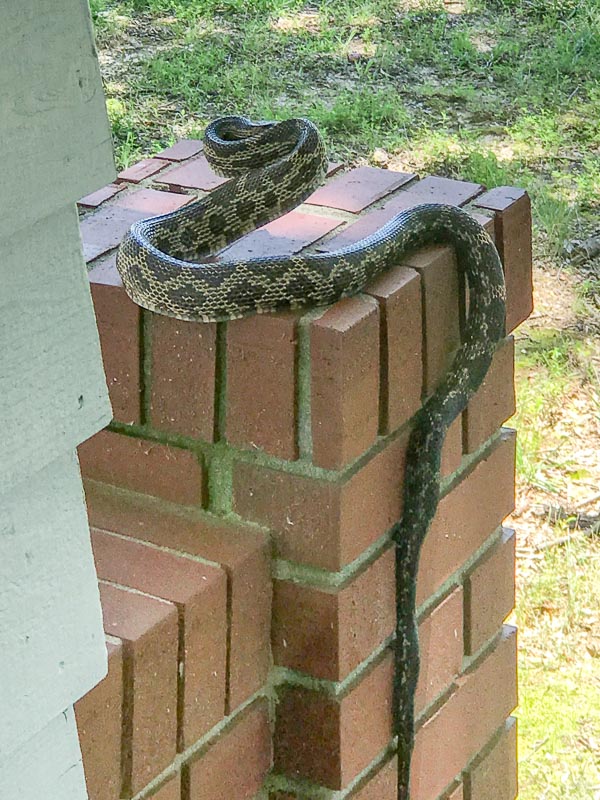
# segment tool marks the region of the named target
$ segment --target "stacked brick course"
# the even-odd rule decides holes
[[[412,416],[443,376],[459,343],[466,301],[451,250],[434,246],[414,254],[358,295],[327,308],[292,311],[218,324],[189,323],[157,316],[138,308],[126,297],[115,267],[115,247],[132,220],[178,208],[221,183],[208,167],[199,141],[185,141],[122,172],[115,184],[83,200],[81,226],[114,414],[112,426],[80,447],[110,658],[110,675],[79,704],[78,713],[91,800],[152,797],[161,800],[221,800],[338,798],[393,800],[396,790],[391,701],[395,575],[389,529],[400,517],[405,454]],[[514,533],[501,525],[513,506],[514,432],[500,427],[514,412],[512,329],[531,312],[530,207],[526,193],[437,178],[424,178],[365,167],[344,173],[334,164],[328,182],[302,208],[233,244],[237,255],[334,249],[364,236],[402,209],[427,200],[465,205],[489,229],[503,257],[508,289],[507,328],[485,383],[450,430],[444,449],[442,500],[424,548],[418,582],[422,667],[417,699],[418,731],[413,770],[412,800],[513,800],[515,793],[516,630],[503,624],[514,600]]]

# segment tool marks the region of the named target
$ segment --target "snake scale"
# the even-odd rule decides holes
[[[290,307],[324,305],[360,291],[384,271],[401,263],[409,252],[433,244],[449,244],[455,248],[457,263],[468,286],[468,311],[459,348],[444,380],[426,400],[414,419],[407,452],[403,517],[393,530],[396,555],[396,629],[394,699],[394,727],[399,752],[398,800],[408,800],[411,757],[414,743],[414,698],[419,672],[419,650],[416,617],[416,582],[420,551],[439,501],[441,451],[446,431],[484,379],[498,340],[504,335],[505,293],[502,267],[496,248],[483,228],[466,212],[454,206],[428,203],[404,210],[373,234],[336,252],[261,257],[238,260],[222,255],[219,260],[206,258],[246,233],[289,211],[309,196],[324,180],[327,163],[324,143],[316,127],[306,119],[292,119],[281,122],[253,122],[244,117],[231,116],[215,120],[205,131],[205,154],[216,173],[233,177],[208,195],[174,212],[134,223],[119,248],[117,263],[126,291],[135,302],[152,311],[185,320],[220,321]]]

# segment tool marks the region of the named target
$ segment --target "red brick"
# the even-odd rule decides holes
[[[198,154],[203,148],[203,144],[201,140],[189,139],[184,139],[178,141],[173,145],[157,154],[157,157],[166,160],[176,162],[183,161]]]
[[[411,800],[430,800],[437,797],[460,773],[500,726],[517,703],[516,682],[516,630],[507,626],[496,648],[472,671],[459,680],[457,689],[444,705],[418,730],[412,764]]]
[[[496,633],[502,623],[513,609],[515,600],[515,532],[508,528],[503,530],[502,539],[494,545],[475,566],[465,581],[465,610],[466,654],[471,655],[478,651],[481,646]]]
[[[187,189],[199,189],[208,191],[226,182],[229,179],[216,175],[207,162],[206,156],[202,153],[197,157],[173,168],[160,176],[159,183],[168,185],[172,189],[178,190]]]
[[[419,638],[421,657],[421,664],[415,702],[417,713],[423,710],[444,691],[447,690],[461,670],[463,655],[463,591],[459,586],[437,606],[419,623]]]
[[[342,588],[326,590],[290,581],[278,580],[274,582],[272,643],[275,663],[310,674],[315,677],[337,681],[342,680],[394,631],[395,617],[394,552],[390,549]]]
[[[114,202],[110,204],[106,204],[82,218],[79,223],[82,240],[84,259],[89,262],[117,247],[133,223],[142,218],[143,214],[130,208],[125,208]]]
[[[95,208],[102,204],[104,201],[109,199],[124,188],[124,186],[112,183],[97,190],[85,196],[78,201],[78,206],[85,208]]]
[[[533,309],[531,206],[529,196],[524,190],[512,187],[498,187],[489,191],[477,200],[477,206],[495,211],[495,242],[504,265],[507,299],[507,308],[506,325],[508,333],[529,316]]]
[[[397,193],[380,208],[363,215],[355,222],[345,227],[332,238],[325,242],[316,249],[320,251],[330,252],[355,243],[364,238],[373,234],[402,211],[423,203],[423,196],[417,192],[413,193],[412,188],[421,185],[413,183]],[[485,227],[490,236],[494,239],[494,219],[471,211],[467,209],[472,216]],[[459,204],[461,199],[458,192],[455,198]],[[463,192],[463,196],[467,198],[468,194]]]
[[[418,273],[406,267],[396,267],[386,272],[366,289],[366,293],[376,298],[379,304],[381,325],[380,338],[381,356],[380,411],[380,434],[386,434],[394,431],[414,415],[421,405],[422,379],[422,318],[420,277]]]
[[[140,219],[174,210],[189,202],[193,198],[149,189],[142,189],[135,192],[121,192],[113,203],[105,205],[101,208],[85,216],[80,222],[80,226],[85,260],[89,262],[117,247],[133,223]]]
[[[459,415],[451,424],[447,432],[442,448],[440,470],[441,477],[446,478],[460,468],[462,460],[463,440],[463,428],[462,415]]]
[[[227,582],[225,573],[217,567],[159,550],[150,545],[119,537],[97,530],[92,530],[92,543],[97,573],[99,578],[126,586],[171,602],[177,606],[179,613],[181,651],[179,698],[179,749],[186,749],[222,719],[225,713],[227,638]]]
[[[113,432],[105,429],[83,443],[78,449],[82,473],[87,478],[158,497],[185,505],[196,505],[202,503],[203,477],[199,456],[187,450]]]
[[[397,796],[397,756],[388,762],[382,769],[355,793],[350,795],[351,800],[396,800]]]
[[[510,335],[498,345],[488,372],[480,388],[471,399],[464,416],[465,452],[470,453],[475,452],[505,421],[515,413],[516,407],[514,380],[514,338]]]
[[[272,745],[266,700],[258,700],[233,720],[231,726],[221,733],[216,741],[208,746],[197,759],[193,760],[187,767],[189,774],[189,797],[206,800],[251,800],[261,788],[272,761]]]
[[[414,174],[408,174],[371,167],[359,167],[343,174],[330,181],[315,191],[306,202],[310,204],[326,206],[356,213],[360,212],[377,200],[383,197],[414,178]]]
[[[441,500],[436,514],[422,548],[417,587],[418,603],[422,602],[471,557],[514,508],[514,479],[515,431],[505,430],[491,448],[483,454],[468,474]]]
[[[77,702],[75,708],[79,737],[85,772],[89,800],[118,800],[121,793],[121,741],[123,682],[122,648],[120,642],[107,642],[108,656],[108,675],[88,693]]]
[[[309,214],[294,210],[253,231],[235,242],[219,253],[222,258],[230,258],[241,259],[280,255],[287,255],[300,252],[303,248],[321,238],[342,224],[341,220],[312,213]]]
[[[423,203],[443,203],[460,206],[472,199],[483,191],[483,185],[434,176],[428,176],[422,180],[411,183],[409,187],[397,194],[384,205],[386,212],[396,208],[398,212],[411,206]],[[404,205],[408,201],[410,206]],[[405,198],[405,194],[411,196]]]
[[[214,437],[216,345],[216,324],[187,322],[151,313],[149,317],[151,328],[151,357],[150,406],[149,413],[152,426],[156,429],[213,442]]]
[[[494,215],[490,212],[484,213],[486,214],[479,213],[471,208],[466,209],[470,214],[486,231],[494,243],[495,241],[495,224]]]
[[[385,224],[396,215],[397,212],[393,210],[389,211],[382,209],[377,209],[361,216],[355,221],[343,228],[333,237],[318,245],[317,250],[321,252],[332,252],[356,243],[362,239],[367,237],[379,230]]]
[[[244,518],[261,523],[270,529],[276,554],[283,559],[309,564],[329,570],[338,570],[355,559],[389,529],[400,517],[402,510],[402,490],[407,439],[406,434],[385,445],[384,449],[374,455],[356,472],[331,481],[279,471],[258,465],[239,462],[233,465],[234,510]]]
[[[225,436],[228,442],[240,447],[261,449],[272,455],[291,460],[297,458],[296,427],[296,379],[297,315],[293,311],[274,314],[258,315],[230,322],[227,327],[227,399]]]
[[[405,264],[417,270],[421,276],[424,301],[424,322],[425,338],[424,361],[424,390],[427,395],[431,394],[447,373],[460,342],[460,303],[459,298],[460,284],[454,251],[448,246],[432,246],[422,249],[405,259]]]
[[[147,800],[174,800],[181,800],[181,778],[179,774],[176,774],[165,783],[160,786],[157,791],[149,795],[146,795]]]
[[[117,178],[117,182],[128,182],[137,184],[146,178],[154,175],[170,163],[159,158],[147,158],[136,163],[118,173]]]
[[[467,779],[470,800],[514,800],[517,795],[517,720],[513,717],[509,717],[505,722],[499,737],[485,757],[470,769]]]
[[[115,274],[110,266],[103,265],[104,274],[102,276],[94,269],[90,274],[92,299],[98,328],[104,368],[114,419],[121,422],[133,424],[141,422],[141,372],[140,368],[141,334],[141,312],[139,307],[130,300],[117,277],[118,283],[107,283],[106,280],[115,280]]]
[[[123,643],[124,673],[123,764],[123,795],[127,797],[136,793],[171,763],[176,753],[177,719],[178,626],[176,607],[170,603],[100,582],[99,586],[106,633],[120,638]]]
[[[139,190],[124,193],[119,196],[115,201],[114,205],[135,211],[139,214],[141,218],[169,213],[176,210],[186,204],[195,199],[195,198],[188,195],[183,195],[170,192],[157,190],[150,188],[137,189]]]
[[[161,509],[157,503],[140,496],[121,497],[116,495],[107,487],[97,484],[87,484],[86,489],[88,512],[91,526],[118,533],[223,565],[228,573],[230,608],[229,617],[228,646],[230,662],[228,680],[228,712],[241,704],[264,684],[270,665],[270,632],[271,606],[270,547],[264,534],[244,525],[224,523],[221,519],[199,512],[187,515],[171,513]]]
[[[392,714],[391,701],[393,666],[392,654],[388,651],[383,659],[341,698],[303,687],[287,685],[280,687],[275,734],[275,770],[297,779],[303,778],[333,789],[340,789],[348,785],[388,744],[392,735]]]
[[[340,469],[360,455],[372,445],[377,437],[379,424],[379,312],[377,303],[366,297],[344,298],[332,306],[320,317],[310,324],[312,461],[318,466],[330,469]]]

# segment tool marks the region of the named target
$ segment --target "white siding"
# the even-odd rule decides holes
[[[67,206],[31,225],[26,234],[18,233],[0,242],[0,425],[2,436],[2,453],[0,457],[0,493],[5,492],[13,482],[19,482],[62,454],[70,451],[109,422],[111,416],[88,280],[81,253],[77,218],[74,206]]]
[[[113,180],[115,174],[111,142],[98,66],[94,48],[87,0],[2,0],[0,26],[0,139],[2,154],[2,200],[0,207],[0,240],[22,229],[26,231],[32,223],[58,208]]]
[[[71,705],[98,682],[106,672],[106,656],[98,591],[78,465],[74,452],[61,457],[0,497],[0,753],[2,757],[19,747],[65,708]],[[2,800],[10,798],[0,792]]]
[[[5,800],[83,800],[87,795],[75,720],[72,706],[68,707],[28,741],[6,759],[0,757],[0,799]]]

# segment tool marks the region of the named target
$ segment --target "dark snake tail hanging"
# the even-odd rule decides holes
[[[425,204],[401,212],[378,231],[355,244],[332,253],[269,257],[201,263],[201,259],[300,204],[324,179],[327,161],[323,141],[313,124],[301,118],[277,123],[254,123],[243,117],[225,117],[210,124],[205,133],[205,153],[216,172],[234,177],[207,196],[172,213],[135,223],[121,245],[116,262],[127,293],[136,303],[152,311],[185,320],[218,321],[288,308],[329,304],[360,291],[385,270],[400,264],[409,252],[435,243],[454,246],[458,266],[468,286],[468,313],[460,347],[443,382],[426,401],[415,418],[409,442],[405,477],[403,518],[395,528],[397,612],[394,693],[394,723],[399,755],[398,800],[409,800],[410,761],[414,743],[414,698],[419,672],[419,651],[415,607],[416,583],[421,547],[438,506],[441,450],[448,426],[463,410],[485,377],[497,343],[504,334],[505,306],[504,278],[499,256],[489,236],[467,212],[450,205]]]

